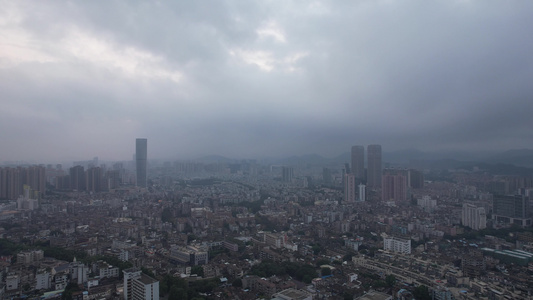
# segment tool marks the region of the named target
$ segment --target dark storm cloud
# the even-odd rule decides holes
[[[533,107],[531,81],[533,77],[533,39],[531,35],[533,2],[463,1],[356,1],[202,2],[113,1],[105,2],[5,2],[0,17],[0,120],[2,145],[0,161],[25,159],[54,160],[99,156],[105,159],[127,159],[131,157],[135,137],[148,137],[151,157],[167,158],[219,154],[235,157],[296,154],[313,152],[332,156],[347,151],[352,144],[381,143],[385,149],[418,148],[423,150],[488,149],[530,147]]]

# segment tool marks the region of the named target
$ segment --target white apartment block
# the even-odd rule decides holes
[[[433,199],[430,198],[432,197],[425,195],[427,196],[423,196],[421,199],[417,199],[417,205],[423,208],[424,211],[428,212],[432,212],[436,209],[437,205],[437,200]]]
[[[96,268],[99,276],[101,278],[108,278],[119,277],[119,268],[108,264],[102,261],[98,262],[97,262]]]
[[[156,280],[144,274],[140,270],[133,268],[123,270],[124,276],[124,300],[159,300],[159,281]]]
[[[393,237],[387,237],[385,238],[384,239],[384,250],[394,252],[406,254],[411,254],[411,240],[404,239]]]
[[[6,278],[6,288],[5,286],[6,291],[10,291],[19,289],[20,279],[19,275],[12,273],[13,274],[8,274]]]
[[[36,287],[35,289],[39,290],[44,289],[42,290],[47,290],[51,288],[51,274],[45,270],[39,270],[36,275],[35,280],[36,278]]]
[[[462,210],[462,217],[461,221],[463,226],[469,227],[475,230],[480,230],[486,228],[486,215],[484,207],[478,207],[472,204],[464,203]]]

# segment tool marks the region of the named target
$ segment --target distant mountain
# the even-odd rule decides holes
[[[482,152],[446,151],[430,152],[426,152],[415,149],[408,149],[406,150],[402,150],[383,153],[383,161],[395,164],[409,165],[414,162],[427,161],[455,161],[481,161],[495,154],[494,152],[487,152],[489,151]]]
[[[409,162],[408,167],[418,169],[439,169],[443,170],[448,169],[455,169],[464,168],[465,165],[473,164],[473,162],[454,160],[456,159],[420,159],[418,160],[413,160]]]
[[[350,152],[346,152],[330,159],[331,164],[332,163],[335,163],[342,164],[350,162],[351,164],[351,154]]]
[[[496,163],[465,162],[457,168],[468,170],[473,170],[475,168],[483,172],[486,172],[495,175],[516,175],[529,177],[527,176],[533,176],[533,168],[518,166],[512,164]]]
[[[387,163],[400,164],[407,164],[414,160],[427,159],[434,158],[429,154],[425,152],[415,149],[404,149],[406,150],[401,150],[389,152],[384,152],[382,155],[382,161]]]
[[[533,167],[533,149],[514,149],[510,150],[500,153],[496,154],[487,158],[483,160],[484,162],[493,163],[512,164],[518,166]]]
[[[499,153],[489,152],[426,152],[415,149],[406,149],[397,151],[383,152],[382,160],[384,167],[391,166],[410,167],[424,169],[452,169],[482,165],[488,168],[488,165],[499,165],[499,167],[489,168],[493,170],[508,170],[503,165],[513,165],[519,167],[533,167],[533,150],[529,149],[522,149],[510,150]],[[345,152],[334,157],[328,158],[315,153],[311,154],[297,155],[281,158],[263,158],[256,160],[262,164],[302,166],[338,166],[340,169],[346,163],[351,163],[351,156],[350,152]],[[196,159],[196,161],[208,163],[237,163],[242,160],[237,159],[233,159],[218,155],[211,155]],[[365,160],[367,159],[365,152]]]
[[[279,160],[278,163],[286,165],[308,165],[321,166],[328,165],[332,163],[332,160],[330,159],[317,154],[305,154],[307,155],[293,156],[285,158]]]

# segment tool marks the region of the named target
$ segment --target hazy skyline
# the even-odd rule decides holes
[[[349,151],[352,145],[382,144],[384,151],[414,148],[429,151],[473,150],[504,150],[514,148],[533,148],[533,87],[533,38],[529,32],[533,25],[533,1],[466,1],[180,1],[171,3],[154,1],[0,1],[0,162],[23,160],[52,161],[82,160],[97,156],[103,160],[130,160],[135,150],[135,138],[148,138],[149,159],[191,158],[213,154],[237,158],[315,153],[331,157]]]

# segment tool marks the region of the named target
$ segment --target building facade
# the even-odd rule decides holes
[[[381,145],[368,145],[367,150],[368,159],[367,176],[367,186],[371,188],[380,188],[382,183],[381,176],[382,178],[382,150]]]
[[[486,228],[486,213],[484,207],[478,207],[472,204],[464,203],[462,210],[462,217],[461,221],[463,226],[469,227],[475,230],[480,230]]]
[[[356,178],[354,174],[345,174],[344,185],[344,202],[354,202],[356,201],[357,191]]]
[[[124,278],[123,277],[124,287],[124,300],[159,300],[159,281],[152,278],[143,273],[139,269],[133,268],[123,270]]]
[[[357,146],[352,146],[351,151],[351,173],[355,176],[356,182],[357,185],[362,183],[366,181],[365,177],[364,154],[364,146],[355,145]]]
[[[46,193],[46,186],[45,167],[40,165],[39,166],[19,167],[0,167],[0,199],[16,200],[23,193],[24,184],[32,188],[31,189],[37,193],[37,198]]]
[[[406,177],[402,174],[386,174],[382,176],[382,201],[393,201],[398,203],[407,201],[407,182]]]
[[[386,237],[388,238],[384,238],[384,250],[394,252],[406,254],[411,254],[411,240],[398,238],[394,237]]]
[[[136,141],[136,185],[139,187],[146,187],[147,185],[147,138],[137,138]]]
[[[209,260],[208,257],[208,250],[204,248],[191,245],[188,245],[184,247],[173,245],[171,248],[171,258],[178,263],[182,264],[197,265],[202,265],[207,264]]]
[[[159,281],[156,280],[142,273],[141,272],[141,276],[133,280],[133,300],[159,300]]]
[[[285,166],[283,167],[282,168],[282,178],[283,182],[285,182],[289,183],[293,181],[294,175],[294,169],[293,167]]]
[[[494,195],[493,202],[493,220],[500,223],[511,224],[516,224],[522,226],[531,226],[531,219],[529,216],[529,197],[524,196],[520,195]]]
[[[366,186],[364,184],[360,184],[359,183],[358,188],[359,195],[357,200],[360,201],[366,201]]]

